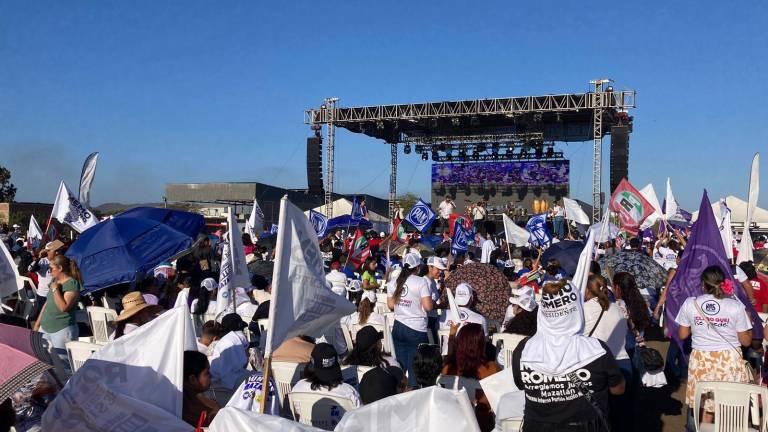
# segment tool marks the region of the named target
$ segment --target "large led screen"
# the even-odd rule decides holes
[[[564,160],[556,161],[529,161],[495,162],[455,163],[433,163],[432,168],[432,185],[452,186],[471,185],[502,185],[525,186],[569,186],[569,161]]]

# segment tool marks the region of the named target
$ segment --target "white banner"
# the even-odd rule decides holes
[[[224,315],[235,312],[235,306],[232,302],[232,297],[235,297],[236,288],[250,288],[250,281],[242,241],[242,235],[236,219],[236,215],[233,209],[229,208],[227,220],[229,230],[227,234],[229,241],[225,243],[222,253],[219,280],[219,290],[217,295],[216,314],[219,319]]]
[[[578,224],[587,225],[591,223],[590,219],[580,206],[577,201],[567,198],[563,198],[563,201],[566,215],[566,219],[571,220]]]
[[[750,179],[748,195],[747,213],[744,225],[744,230],[742,234],[742,238],[738,246],[737,264],[747,261],[754,261],[754,257],[753,250],[754,248],[749,227],[751,225],[754,213],[756,208],[759,195],[759,152],[753,156],[750,174]]]
[[[720,213],[718,217],[718,226],[725,250],[729,263],[732,262],[734,253],[733,248],[733,237],[732,228],[731,211],[727,206],[726,200],[724,198],[719,201],[720,207]]]
[[[183,356],[184,350],[197,350],[195,334],[187,305],[171,310],[127,335],[109,343],[93,354],[71,378],[44,412],[42,419],[42,430],[65,430],[70,432],[105,431],[110,430],[190,432],[193,428],[182,420]]]
[[[80,233],[97,224],[98,220],[95,215],[74,196],[63,181],[60,184],[53,207],[51,217],[70,226],[71,228]]]
[[[13,294],[23,287],[23,283],[19,278],[18,269],[11,255],[4,242],[0,240],[0,298],[2,298]]]
[[[43,236],[43,232],[35,218],[34,215],[30,215],[30,219],[29,226],[27,232],[27,241],[38,240],[42,240]]]
[[[588,236],[586,244],[580,255],[578,263],[572,281],[575,286],[580,289],[582,299],[585,299],[585,291],[589,274],[590,266],[593,259],[595,242],[595,238],[600,234],[595,230],[590,230]]]
[[[91,186],[95,176],[97,161],[99,153],[98,152],[94,152],[87,157],[85,161],[81,172],[79,192],[79,201],[86,207],[90,205],[90,196]]]
[[[527,246],[529,244],[530,234],[525,228],[520,227],[516,224],[504,213],[503,218],[504,227],[507,243],[512,244],[519,247]]]
[[[654,213],[649,216],[641,225],[640,229],[643,230],[648,228],[652,226],[663,216],[659,202],[656,194],[652,184],[650,183],[639,191],[642,196],[649,202],[654,209]]]
[[[479,432],[480,428],[477,423],[473,408],[464,390],[458,391],[445,389],[434,386],[388,397],[346,413],[334,430],[336,432],[354,432],[365,431],[388,432],[416,431],[425,432],[445,432],[450,431]]]
[[[322,430],[274,415],[260,414],[228,406],[223,408],[219,411],[208,429],[209,432],[231,432],[235,431],[240,432],[320,432]]]
[[[258,235],[263,231],[264,227],[264,216],[263,212],[258,204],[257,199],[254,199],[252,210],[249,218],[246,222],[245,229],[246,227],[246,232],[250,235],[251,239],[254,244],[258,239]]]
[[[277,234],[276,250],[269,317],[269,328],[264,356],[269,356],[273,348],[277,348],[284,340],[299,335],[319,337],[333,325],[338,325],[339,319],[356,311],[355,306],[344,298],[334,293],[325,285],[325,274],[317,236],[313,226],[301,210],[283,197],[281,203],[279,222],[280,229]]]
[[[670,181],[670,178],[668,178],[666,184],[666,195],[664,217],[666,220],[670,220],[677,212],[678,206],[673,194]]]

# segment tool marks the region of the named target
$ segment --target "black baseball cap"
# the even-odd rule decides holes
[[[382,340],[384,336],[383,332],[377,330],[371,325],[362,327],[357,333],[356,336],[356,348],[362,352],[366,351],[380,340]]]
[[[311,355],[311,362],[316,376],[325,382],[339,382],[343,380],[339,359],[336,351],[333,346],[327,343],[319,343],[313,348]]]
[[[226,332],[237,331],[243,330],[247,325],[238,314],[234,313],[230,313],[223,317],[221,323],[223,328]]]

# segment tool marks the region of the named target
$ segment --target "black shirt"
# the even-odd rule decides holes
[[[593,423],[598,419],[595,409],[572,383],[567,375],[549,376],[526,367],[521,368],[520,360],[523,349],[529,339],[524,339],[513,352],[513,375],[516,385],[525,391],[526,399],[524,414],[524,422],[564,425],[570,423],[586,422]],[[608,420],[608,408],[609,388],[620,384],[624,378],[609,348],[601,341],[605,354],[592,362],[574,371],[579,379],[592,391],[592,399],[600,408],[605,419]]]

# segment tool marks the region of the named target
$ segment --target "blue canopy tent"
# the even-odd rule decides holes
[[[202,215],[173,210],[146,208],[135,208],[98,224],[87,230],[74,242],[65,255],[74,260],[78,265],[84,281],[84,293],[89,293],[122,283],[133,282],[139,274],[143,274],[166,260],[191,248],[197,236],[204,229],[204,220]]]
[[[329,220],[327,224],[326,232],[330,233],[338,229],[346,230],[349,228],[356,228],[358,227],[365,230],[369,230],[373,227],[371,222],[365,219],[353,220],[350,215],[344,215],[336,217]]]

